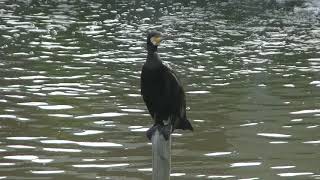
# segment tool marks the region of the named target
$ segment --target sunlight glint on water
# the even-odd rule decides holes
[[[234,0],[192,1],[159,2],[155,1],[123,1],[111,2],[99,0],[91,1],[47,1],[1,0],[0,5],[0,140],[0,155],[1,179],[81,179],[149,180],[151,176],[151,146],[144,133],[153,124],[140,95],[140,70],[146,56],[145,36],[148,29],[159,29],[165,36],[159,50],[160,56],[175,70],[183,83],[187,99],[188,116],[196,130],[192,132],[175,131],[172,137],[172,179],[278,179],[286,178],[319,179],[319,131],[320,45],[319,2],[315,0],[238,1]]]

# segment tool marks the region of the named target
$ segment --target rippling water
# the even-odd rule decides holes
[[[184,84],[187,94],[188,114],[195,128],[194,133],[177,131],[173,136],[172,179],[320,179],[319,160],[320,75],[320,4],[317,0],[301,1],[288,0],[264,1],[215,1],[147,2],[87,0],[78,1],[68,0],[49,1],[1,0],[0,5],[0,162],[0,179],[121,179],[132,180],[151,179],[151,147],[144,134],[152,123],[140,96],[139,83],[140,70],[145,58],[145,36],[148,29],[158,29],[167,36],[159,50],[163,59],[176,69]]]

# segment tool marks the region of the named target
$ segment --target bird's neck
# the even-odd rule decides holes
[[[149,67],[153,67],[154,68],[159,67],[162,63],[162,62],[159,55],[157,51],[157,47],[155,46],[148,46],[148,51],[146,63],[147,63]]]
[[[153,54],[153,53],[157,52],[157,46],[152,45],[148,44],[147,47],[148,54]]]
[[[148,51],[147,58],[151,60],[155,58],[155,56],[158,56],[158,52],[156,51]]]
[[[157,51],[157,46],[156,46],[149,44],[148,43],[147,49],[148,53],[147,57],[147,61],[160,61],[160,58]]]

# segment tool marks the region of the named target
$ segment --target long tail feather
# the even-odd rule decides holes
[[[185,119],[186,120],[180,120],[182,121],[178,124],[179,125],[174,128],[176,129],[189,130],[193,131],[194,130],[189,120]]]

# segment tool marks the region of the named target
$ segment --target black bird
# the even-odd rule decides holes
[[[142,67],[141,80],[141,94],[150,114],[154,121],[154,125],[148,130],[146,134],[150,141],[154,132],[158,129],[159,131],[164,137],[167,141],[172,131],[176,129],[180,129],[187,130],[185,129],[194,130],[191,124],[188,120],[186,116],[186,107],[185,94],[182,85],[174,71],[169,67],[162,62],[159,55],[157,51],[157,47],[159,46],[161,39],[161,32],[153,31],[148,34],[147,39],[147,50],[148,52],[146,61]]]

